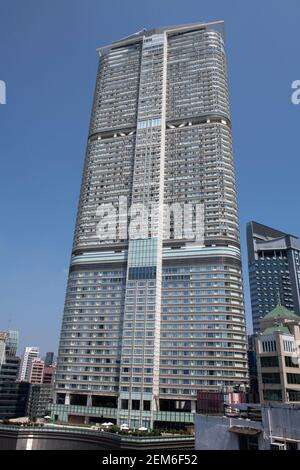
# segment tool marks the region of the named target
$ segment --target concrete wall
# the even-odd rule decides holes
[[[275,405],[268,407],[262,407],[262,416],[263,426],[265,431],[267,435],[272,435],[274,439],[276,438],[283,438],[292,439],[300,441],[300,405],[287,405],[285,406]]]
[[[239,439],[237,434],[229,431],[229,428],[233,426],[242,426],[246,427],[251,426],[250,428],[261,429],[261,423],[259,422],[249,421],[242,419],[231,418],[222,416],[202,415],[197,414],[195,418],[195,450],[239,450]],[[259,435],[259,448],[264,450],[265,446],[262,435]]]

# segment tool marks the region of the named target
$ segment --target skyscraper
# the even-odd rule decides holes
[[[72,253],[58,357],[55,403],[52,407],[52,414],[62,420],[110,420],[133,427],[166,426],[171,423],[191,423],[195,409],[197,390],[217,390],[245,383],[247,379],[247,361],[240,249],[225,54],[222,22],[194,24],[138,32],[99,50],[100,57]],[[126,229],[129,220],[129,237]]]
[[[20,363],[20,358],[16,356],[18,345],[18,341],[19,335],[18,331],[9,330],[8,332],[0,332],[0,382],[7,381],[16,381],[17,379]]]
[[[44,361],[39,358],[32,358],[31,363],[29,375],[29,379],[28,381],[33,384],[39,384],[43,383],[44,368],[45,364]]]
[[[19,416],[24,416],[26,409],[26,404],[29,388],[29,384],[20,384],[16,382],[18,375],[20,363],[20,358],[16,356],[19,335],[18,331],[9,330],[8,332],[0,332],[0,419],[11,418]]]
[[[248,263],[253,326],[255,332],[260,331],[260,319],[276,307],[279,303],[299,315],[300,313],[300,249],[297,237],[270,227],[254,222],[247,223],[247,235]]]
[[[19,342],[19,332],[15,330],[9,330],[7,335],[6,346],[6,355],[10,357],[12,357],[16,356]]]
[[[53,365],[54,361],[54,352],[47,352],[45,358],[45,366],[49,366]]]
[[[29,347],[26,347],[22,356],[21,361],[19,373],[19,381],[29,382],[30,376],[31,367],[31,363],[32,359],[40,357],[39,356],[39,348],[37,347],[33,347],[27,346]]]

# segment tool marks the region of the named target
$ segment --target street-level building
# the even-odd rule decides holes
[[[283,402],[284,403],[300,403],[300,317],[280,304],[261,320],[261,333],[257,335],[256,340],[258,385],[261,403]]]

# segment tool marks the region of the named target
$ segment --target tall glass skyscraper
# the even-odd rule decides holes
[[[278,303],[300,315],[300,249],[298,237],[252,221],[247,224],[247,239],[249,275],[253,325],[254,332],[260,331],[260,320],[267,314],[275,308]]]
[[[247,360],[240,248],[225,54],[222,22],[144,30],[98,50],[100,57],[73,246],[59,349],[55,396],[52,412],[54,417],[68,421],[108,420],[134,427],[165,426],[169,423],[188,423],[193,421],[197,390],[217,390],[247,383]]]

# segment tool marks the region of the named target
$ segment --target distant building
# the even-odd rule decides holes
[[[9,357],[15,357],[17,353],[18,346],[19,340],[19,332],[14,330],[9,330],[7,334],[6,347],[6,356]]]
[[[29,417],[31,419],[43,417],[47,414],[48,406],[52,401],[53,388],[54,384],[54,380],[55,366],[46,366],[43,360],[37,359],[33,359],[32,364],[30,380],[31,384],[30,392],[28,402],[27,414]]]
[[[54,361],[54,352],[46,352],[45,360],[44,363],[45,361],[45,366],[49,366],[53,365]]]
[[[45,364],[43,372],[43,381],[41,381],[45,384],[52,384],[54,380],[55,368],[54,366],[46,366]]]
[[[30,377],[31,363],[32,359],[39,357],[39,348],[37,347],[32,347],[28,346],[30,347],[26,347],[22,356],[20,369],[19,374],[19,381],[29,382]]]
[[[255,335],[248,335],[248,347],[247,351],[248,359],[249,381],[249,388],[248,393],[249,397],[249,401],[253,403],[258,403],[259,401],[258,383],[257,370],[257,360],[255,340]]]
[[[15,382],[17,380],[20,364],[20,358],[18,357],[7,357],[5,361],[2,365],[0,369],[0,382],[3,381],[11,381]]]
[[[33,358],[31,361],[31,366],[30,370],[29,379],[28,381],[33,384],[38,384],[43,383],[44,367],[44,361],[43,361],[39,358]]]
[[[251,222],[247,224],[247,239],[248,261],[250,288],[252,310],[253,326],[254,332],[260,331],[260,318],[264,317],[270,311],[275,308],[279,300],[287,309],[294,310],[296,314],[300,315],[300,249],[297,237],[255,222]]]
[[[262,333],[258,335],[256,340],[258,380],[261,403],[279,402],[290,403],[300,402],[300,372],[299,368],[300,362],[300,317],[281,305],[279,305],[261,320],[261,325]]]
[[[27,405],[29,389],[29,384],[20,384],[16,382],[18,375],[20,363],[20,358],[16,356],[18,344],[18,331],[9,331],[7,332],[0,332],[0,419],[13,418],[25,415]]]
[[[8,419],[12,418],[23,417],[27,415],[27,410],[30,388],[30,384],[25,382],[2,381],[0,384],[0,419]]]
[[[44,417],[47,413],[49,403],[52,401],[52,396],[53,388],[52,384],[43,384],[32,384],[30,388],[27,410],[27,416],[31,419]]]
[[[31,361],[31,365],[30,380],[31,386],[28,401],[27,414],[30,419],[33,419],[43,417],[47,414],[48,406],[52,399],[53,386],[54,382],[54,377],[55,367],[51,366],[46,366],[44,361],[39,358],[35,358]]]
[[[0,332],[0,368],[5,360],[5,351],[6,343],[7,333],[3,332]]]
[[[0,381],[15,381],[17,380],[20,363],[20,358],[16,356],[17,349],[18,345],[18,332],[11,330],[7,332],[0,332]]]

